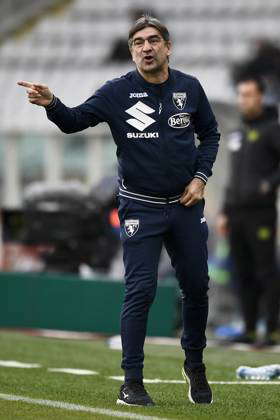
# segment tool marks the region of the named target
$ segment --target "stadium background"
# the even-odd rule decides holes
[[[236,126],[237,117],[232,76],[242,67],[254,63],[254,69],[265,77],[268,88],[267,102],[279,103],[280,58],[279,0],[178,0],[174,2],[166,0],[65,0],[0,0],[0,221],[0,419],[101,419],[110,417],[159,420],[183,419],[196,420],[223,419],[279,420],[279,379],[247,381],[236,377],[236,368],[241,365],[256,366],[279,363],[279,347],[258,351],[249,347],[224,347],[214,338],[238,330],[241,326],[239,313],[232,287],[227,242],[216,237],[214,226],[228,172],[226,139],[228,131]],[[122,267],[114,196],[116,164],[115,147],[107,127],[103,124],[75,135],[64,135],[46,119],[42,109],[28,104],[25,93],[15,82],[23,79],[45,83],[70,107],[82,102],[107,80],[133,69],[132,62],[116,60],[116,45],[123,45],[135,9],[152,12],[168,25],[174,44],[171,66],[196,76],[200,79],[213,105],[222,133],[221,147],[212,178],[207,186],[207,217],[211,232],[209,243],[209,259],[211,275],[209,338],[205,356],[209,380],[214,393],[214,404],[208,407],[194,406],[188,402],[180,371],[183,361],[179,340],[180,325],[178,289],[165,254],[159,268],[159,288],[149,321],[148,338],[145,345],[145,386],[156,402],[156,407],[116,407],[115,403],[123,373],[120,367],[120,337],[111,335],[119,332],[119,314],[123,291]]]
[[[118,76],[134,68],[130,61],[110,59],[114,43],[120,38],[126,39],[133,9],[151,11],[168,25],[174,45],[171,66],[196,76],[200,79],[215,110],[222,134],[221,147],[212,178],[207,187],[207,205],[206,214],[212,233],[209,244],[210,250],[210,264],[214,280],[211,296],[216,313],[211,313],[210,320],[215,326],[218,317],[221,323],[233,318],[235,311],[234,297],[227,287],[228,274],[226,264],[227,245],[217,240],[213,227],[227,177],[226,133],[235,126],[237,120],[232,75],[233,64],[247,60],[255,54],[259,40],[279,43],[279,27],[280,5],[278,0],[234,0],[230,2],[223,0],[208,1],[204,0],[189,1],[179,0],[175,4],[167,0],[155,0],[152,5],[148,1],[110,0],[27,0],[23,2],[15,0],[2,0],[0,4],[0,116],[0,151],[1,155],[0,194],[2,213],[2,230],[4,241],[1,246],[1,262],[3,271],[41,271],[42,267],[34,254],[47,252],[39,247],[47,242],[55,242],[55,237],[49,238],[49,224],[53,223],[51,218],[41,220],[41,228],[34,226],[34,212],[38,201],[60,202],[60,218],[56,218],[55,230],[65,222],[65,214],[72,213],[68,223],[73,226],[76,222],[77,213],[83,212],[85,231],[71,232],[72,235],[88,236],[83,249],[85,254],[92,245],[99,259],[93,255],[87,256],[87,263],[78,265],[78,273],[87,278],[103,276],[102,281],[108,278],[120,280],[122,276],[121,258],[117,242],[117,222],[115,218],[113,201],[114,179],[116,170],[115,147],[107,127],[103,124],[78,134],[65,136],[46,119],[41,108],[28,105],[25,95],[16,84],[16,80],[28,80],[46,83],[67,105],[74,106],[82,102],[107,80]],[[88,226],[94,226],[93,219],[87,218],[91,211],[104,228],[104,235],[97,240],[95,229],[88,235]],[[73,237],[66,237],[67,247],[63,257],[69,261],[74,254]],[[169,279],[172,274],[163,255],[159,277]],[[77,273],[77,267],[65,267],[65,272]],[[65,196],[65,208],[61,204],[61,190]],[[78,200],[71,204],[71,194]],[[22,208],[28,216],[23,221]],[[111,230],[107,236],[106,220]],[[29,230],[26,234],[25,223],[29,223]],[[48,267],[53,267],[53,261],[48,261]],[[100,212],[106,216],[101,221]],[[63,273],[63,263],[58,272]],[[106,200],[102,195],[107,190]],[[20,246],[24,238],[25,247]]]

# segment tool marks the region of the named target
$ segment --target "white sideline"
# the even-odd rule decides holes
[[[274,381],[268,380],[266,381],[209,381],[210,384],[231,385],[271,385],[280,385],[280,381]]]
[[[63,368],[48,368],[47,370],[50,372],[65,373],[77,375],[98,375],[99,373],[95,371],[82,369]]]
[[[240,380],[242,381],[209,381],[208,380],[209,384],[220,385],[263,385],[280,385],[280,381],[246,381]],[[155,378],[157,379],[144,379],[143,382],[146,383],[152,384],[153,383],[158,384],[156,383],[177,384],[183,384],[187,383],[183,380],[166,380]],[[124,376],[109,376],[108,379],[111,379],[119,381],[124,381]]]
[[[123,411],[117,411],[113,410],[94,407],[90,407],[77,404],[69,403],[61,401],[48,400],[40,399],[35,399],[27,397],[9,394],[0,393],[0,399],[10,401],[21,401],[26,403],[45,406],[50,407],[63,409],[73,411],[78,411],[91,413],[114,417],[133,419],[142,420],[172,420],[166,418],[151,416],[147,416],[134,413],[130,413]]]
[[[0,366],[5,367],[22,368],[37,368],[41,367],[41,365],[36,363],[24,363],[12,360],[0,360]]]

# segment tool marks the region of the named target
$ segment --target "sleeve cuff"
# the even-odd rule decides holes
[[[208,180],[208,178],[203,172],[199,171],[197,171],[194,176],[194,178],[198,178],[200,179],[206,184]]]
[[[54,95],[53,94],[53,98],[49,105],[45,106],[46,111],[52,110],[57,104],[57,100],[58,100],[56,96]]]

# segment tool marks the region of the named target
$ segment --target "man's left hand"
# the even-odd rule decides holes
[[[201,180],[198,178],[194,178],[186,187],[184,192],[180,200],[180,203],[187,207],[191,206],[195,204],[202,199],[204,195],[205,183]]]

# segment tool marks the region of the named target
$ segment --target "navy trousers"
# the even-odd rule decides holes
[[[181,347],[185,350],[187,361],[201,363],[203,349],[206,345],[205,331],[208,313],[208,280],[207,249],[208,227],[203,214],[204,208],[204,199],[190,207],[186,207],[179,203],[169,204],[151,204],[137,201],[129,198],[119,197],[119,215],[121,226],[121,237],[125,270],[125,294],[121,314],[121,331],[123,354],[121,365],[125,372],[125,380],[142,378],[144,355],[143,350],[149,309],[156,295],[158,264],[162,246],[165,245],[176,273],[182,295],[183,332],[181,339]]]

